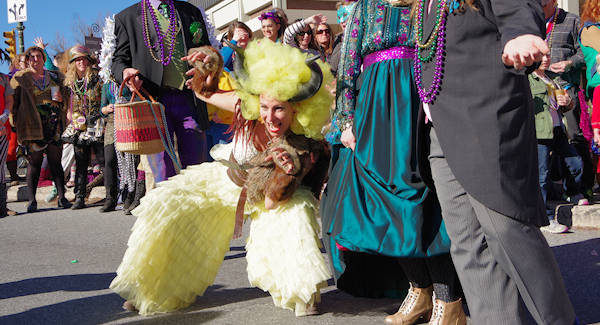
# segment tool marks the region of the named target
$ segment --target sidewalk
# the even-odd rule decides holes
[[[15,186],[8,186],[7,191],[7,202],[24,202],[28,201],[27,186],[25,181],[21,181],[19,185]],[[39,207],[44,207],[45,205],[52,206],[56,206],[56,200],[49,203],[46,202],[46,198],[52,190],[53,186],[46,186],[44,187],[38,187],[36,194],[36,199]],[[105,190],[104,186],[96,186],[92,191],[90,196],[87,201],[93,204],[105,198]],[[70,200],[74,200],[74,195],[73,188],[66,188],[66,198]]]

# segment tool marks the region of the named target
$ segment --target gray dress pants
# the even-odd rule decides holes
[[[467,193],[456,178],[448,165],[433,128],[430,132],[430,161],[432,174],[441,206],[443,218],[451,241],[451,253],[468,305],[473,324],[507,325],[526,324],[528,317],[522,303],[522,301],[538,324],[547,324],[570,325],[574,324],[575,314],[567,293],[557,262],[545,239],[537,227],[507,217],[486,207]]]

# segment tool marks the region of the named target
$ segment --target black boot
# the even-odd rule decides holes
[[[4,218],[8,215],[7,202],[7,188],[5,183],[1,183],[0,186],[0,218]]]
[[[27,207],[27,213],[33,213],[38,211],[37,205],[37,201],[33,200],[34,201],[29,201],[29,203]]]
[[[72,207],[72,204],[64,197],[63,197],[59,199],[57,205],[60,208],[67,209]]]
[[[11,180],[10,184],[11,186],[15,186],[19,184],[20,177],[18,176],[17,169],[17,162],[16,160],[14,161],[10,161],[6,162],[6,165],[10,175],[10,180]]]
[[[73,205],[72,205],[71,209],[75,210],[82,209],[86,208],[85,202],[85,198],[83,197],[77,197]]]
[[[79,167],[76,172],[75,179],[75,186],[74,190],[76,199],[72,207],[73,210],[82,209],[86,208],[85,201],[87,190],[86,191],[87,179],[87,169],[83,168],[79,169]]]
[[[114,211],[117,204],[117,191],[116,187],[112,186],[112,188],[108,187],[105,186],[106,195],[105,202],[103,206],[100,210],[100,212],[105,212]]]
[[[127,215],[131,215],[131,211],[135,209],[140,204],[140,200],[145,194],[145,180],[138,180],[137,182],[136,180],[136,185],[135,196],[133,201],[127,210],[125,210],[125,214]]]
[[[126,211],[128,210],[134,200],[135,196],[135,188],[130,192],[129,189],[127,189],[122,194],[124,198],[123,201],[123,210]]]

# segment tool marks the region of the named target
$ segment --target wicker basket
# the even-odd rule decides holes
[[[142,87],[141,90],[150,100],[146,99],[138,90],[134,90],[130,102],[127,103],[115,104],[114,109],[115,147],[118,151],[136,154],[153,154],[161,152],[165,150],[164,140],[167,136],[165,128],[164,111],[164,106],[158,102]],[[122,89],[126,82],[126,79],[119,89],[119,96],[122,96]],[[135,96],[139,97],[142,101],[134,101]]]

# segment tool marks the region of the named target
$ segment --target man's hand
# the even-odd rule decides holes
[[[130,77],[135,76],[128,80],[126,84],[131,91],[137,90],[141,88],[142,86],[143,81],[139,76],[139,70],[132,68],[127,68],[123,70],[123,80],[125,80]]]
[[[34,45],[44,50],[47,45],[47,43],[44,43],[42,37],[38,37],[34,39]]]
[[[187,61],[191,66],[195,62],[199,61],[203,61],[205,63],[210,63],[210,57],[206,55],[207,54],[200,51],[197,51],[190,55],[185,56],[180,59],[183,61]],[[194,76],[196,72],[196,68],[192,68],[186,72],[186,75],[192,77]],[[187,79],[185,84],[187,88],[191,88],[191,79]],[[205,84],[210,84],[212,81],[212,76],[208,75]]]
[[[525,34],[517,37],[507,42],[502,55],[502,61],[505,65],[514,67],[517,71],[531,65],[535,62],[541,61],[544,56],[549,53],[549,49],[545,41],[538,36],[531,34]]]
[[[552,64],[549,66],[549,70],[555,73],[561,73],[565,72],[567,67],[572,64],[572,61],[570,60],[566,60],[564,61],[557,62],[553,64]]]

